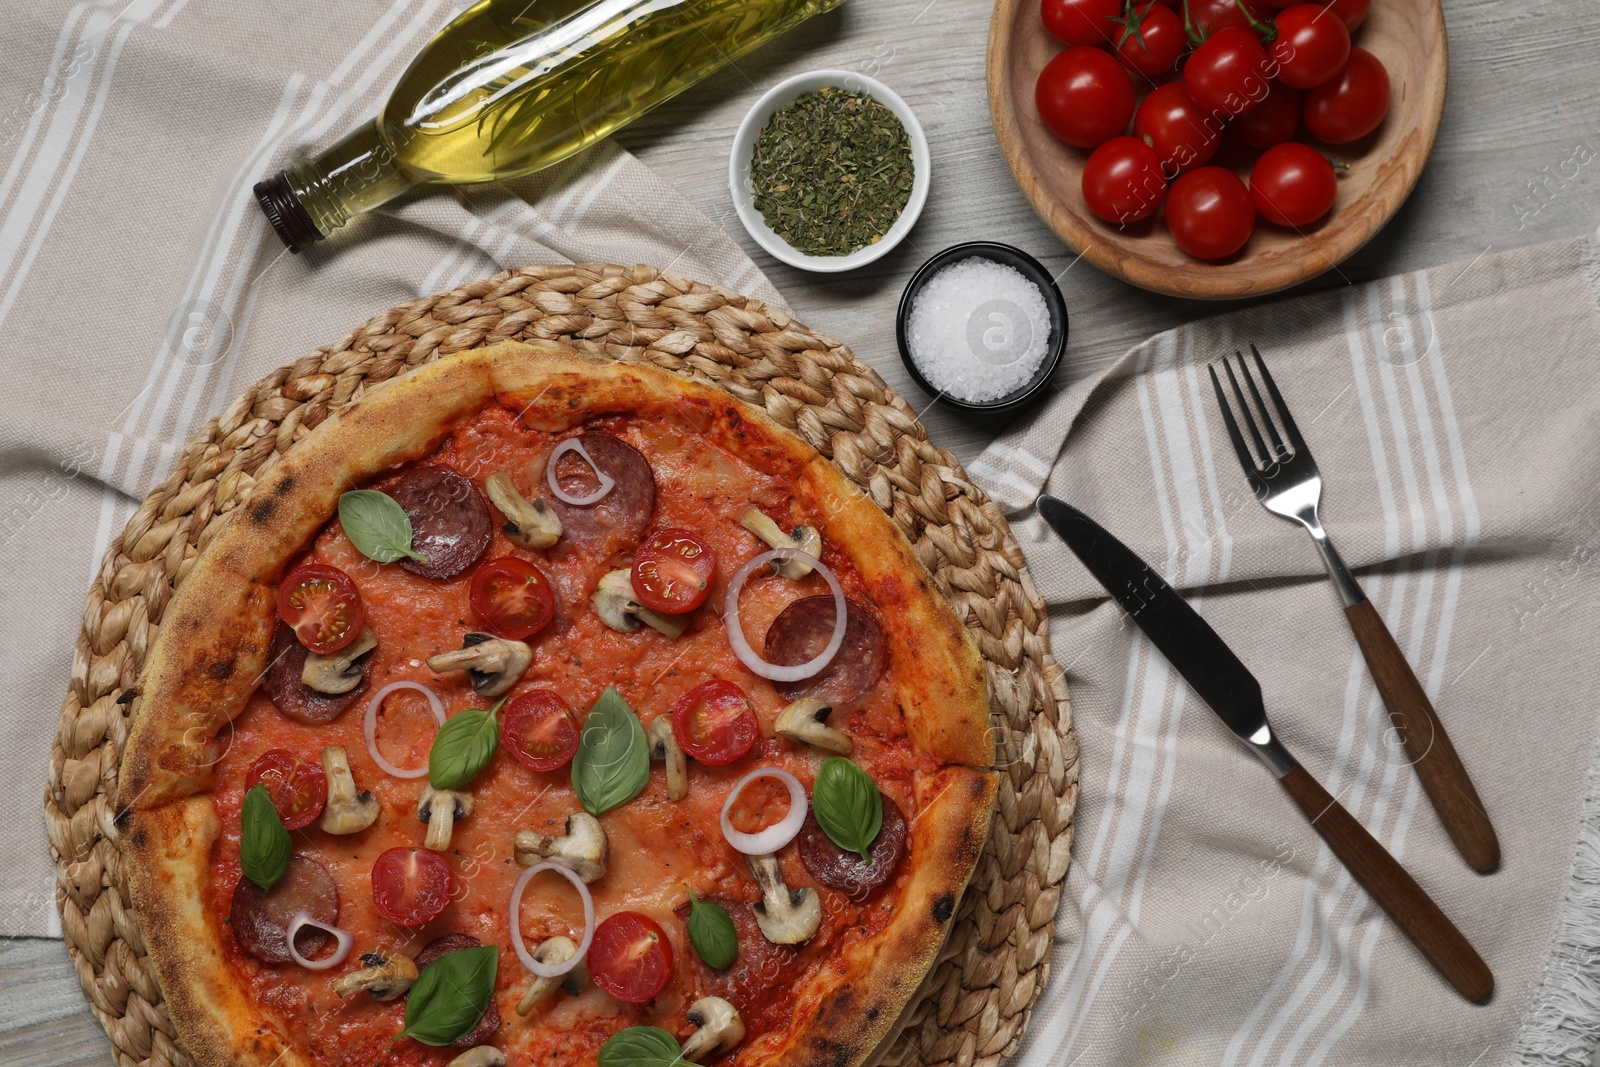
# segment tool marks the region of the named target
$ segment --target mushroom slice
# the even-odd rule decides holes
[[[784,882],[775,854],[749,856],[749,864],[762,893],[762,900],[751,906],[761,932],[771,943],[787,945],[798,944],[812,937],[819,929],[822,913],[820,896],[813,888],[791,889]]]
[[[650,759],[665,761],[668,800],[681,801],[687,795],[687,780],[686,757],[673,732],[670,715],[662,714],[652,721],[646,732],[650,747]]]
[[[543,549],[555,544],[563,533],[563,527],[559,517],[541,496],[529,502],[517,491],[509,475],[501,470],[487,476],[483,487],[490,500],[506,519],[501,531],[514,543],[529,549]]]
[[[681,1055],[686,1060],[693,1062],[728,1051],[744,1038],[745,1028],[739,1013],[728,1001],[716,996],[708,996],[695,1001],[687,1010],[687,1020],[698,1029],[683,1042]]]
[[[473,632],[464,635],[462,649],[429,657],[426,662],[429,668],[438,673],[467,669],[475,692],[483,696],[499,696],[511,688],[531,664],[532,649],[524,642],[495,637],[489,634]]]
[[[568,815],[564,835],[544,835],[531,830],[517,830],[514,839],[514,854],[517,863],[528,867],[547,860],[561,863],[573,870],[584,883],[593,883],[607,872],[608,840],[603,827],[594,815],[584,811]]]
[[[802,524],[789,533],[785,533],[773,520],[758,508],[750,507],[741,518],[740,524],[773,549],[797,549],[814,558],[819,558],[822,550],[822,539],[819,532],[812,526]],[[790,559],[773,565],[777,575],[793,580],[801,579],[811,572],[812,567],[802,559]]]
[[[302,671],[301,680],[307,687],[327,695],[340,695],[355,689],[363,681],[363,673],[356,661],[376,647],[377,641],[375,633],[370,626],[364,625],[355,642],[336,652],[328,654],[307,653]]]
[[[623,632],[634,632],[643,622],[669,638],[678,638],[688,626],[688,617],[662,614],[647,608],[637,601],[633,588],[630,569],[624,568],[609,572],[600,579],[592,598],[593,607],[602,620],[611,628]]]
[[[535,1006],[559,988],[570,996],[580,996],[589,980],[586,963],[580,961],[573,969],[558,977],[536,977],[515,1008],[519,1016],[528,1014]],[[552,966],[565,962],[578,952],[576,944],[565,936],[553,936],[540,943],[533,951],[534,958],[540,963]]]
[[[332,983],[333,991],[342,999],[364,990],[375,1001],[391,1001],[405,994],[416,980],[419,972],[412,958],[404,954],[386,949],[381,949],[361,955],[362,969],[341,976]]]
[[[328,746],[321,751],[321,761],[327,784],[327,799],[319,824],[325,832],[337,835],[353,834],[366,829],[375,822],[381,812],[381,804],[370,791],[357,791],[345,749],[339,746]]]
[[[453,790],[437,790],[430,784],[425,784],[418,808],[418,818],[427,823],[428,827],[424,843],[427,848],[437,852],[447,851],[452,837],[454,823],[470,815],[473,808],[473,797],[469,792]]]
[[[504,1067],[507,1062],[505,1054],[494,1046],[485,1044],[476,1046],[460,1054],[450,1061],[447,1067]]]
[[[810,745],[842,755],[849,755],[854,747],[851,738],[840,731],[824,725],[833,710],[831,705],[814,697],[806,697],[792,702],[780,714],[775,725],[775,732],[791,741]]]

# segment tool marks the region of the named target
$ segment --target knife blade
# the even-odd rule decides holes
[[[1038,512],[1220,719],[1265,762],[1324,841],[1431,964],[1467,999],[1481,1004],[1493,994],[1493,975],[1471,944],[1411,875],[1289,754],[1272,734],[1259,682],[1203,618],[1140,557],[1077,508],[1045,494],[1035,502]]]

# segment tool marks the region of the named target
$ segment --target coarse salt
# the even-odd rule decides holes
[[[913,361],[928,383],[939,392],[967,402],[980,403],[1001,399],[1027,385],[1039,370],[1048,347],[1052,324],[1042,288],[1016,268],[977,255],[947,265],[934,273],[914,297],[907,325],[907,339]]]

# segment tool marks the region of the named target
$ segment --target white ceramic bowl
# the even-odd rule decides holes
[[[930,184],[930,156],[926,137],[914,114],[899,95],[878,81],[859,73],[840,70],[817,70],[790,77],[766,92],[744,117],[734,139],[729,164],[730,191],[737,214],[751,237],[776,259],[805,270],[827,273],[849,271],[877,260],[899,244],[914,225],[926,201]],[[768,226],[754,205],[750,179],[750,165],[756,140],[774,112],[808,92],[829,86],[865,92],[896,115],[908,133],[914,169],[912,191],[903,212],[879,241],[844,256],[813,256],[797,250]]]

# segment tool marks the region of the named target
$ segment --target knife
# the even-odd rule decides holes
[[[1039,513],[1221,720],[1266,764],[1327,845],[1430,963],[1464,998],[1480,1004],[1490,998],[1494,985],[1493,974],[1467,939],[1397,860],[1289,754],[1270,729],[1259,682],[1196,611],[1136,554],[1076,508],[1046,494],[1035,502]]]

